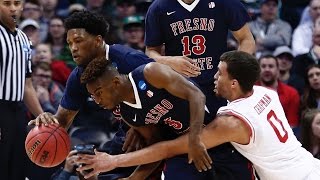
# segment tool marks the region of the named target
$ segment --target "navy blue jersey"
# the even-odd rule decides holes
[[[122,102],[120,106],[122,118],[132,125],[137,127],[152,124],[156,124],[167,127],[173,132],[177,134],[182,134],[188,131],[190,122],[189,103],[188,101],[175,96],[171,94],[164,89],[159,89],[153,86],[145,79],[143,71],[146,65],[142,65],[134,70],[129,74],[129,78],[132,84],[135,94],[136,104],[132,104],[127,102]],[[208,124],[213,119],[208,112],[205,112],[204,124]]]
[[[146,35],[145,40],[147,46],[159,46],[165,43],[165,55],[170,56],[179,56],[184,55],[196,60],[196,65],[201,68],[201,75],[193,79],[200,85],[204,85],[213,84],[213,76],[217,70],[217,66],[219,62],[219,58],[227,49],[227,38],[228,30],[236,31],[243,27],[250,19],[245,8],[240,2],[240,0],[196,0],[190,5],[185,4],[180,0],[155,0],[151,5],[146,16]]]
[[[106,46],[106,58],[112,61],[112,64],[118,69],[119,73],[127,74],[139,66],[153,61],[153,59],[148,58],[144,53],[135,50],[126,46],[115,44],[117,45]],[[84,69],[80,67],[76,67],[71,73],[68,79],[66,87],[61,102],[61,106],[66,109],[75,111],[79,110],[84,103],[86,103],[89,94],[84,83],[83,85],[80,81],[81,74],[82,74]]]

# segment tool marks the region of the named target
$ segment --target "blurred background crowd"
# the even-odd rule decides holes
[[[314,156],[320,158],[320,66],[319,62],[320,56],[320,0],[241,0],[246,7],[251,17],[250,28],[256,42],[256,56],[259,61],[261,69],[261,78],[256,84],[276,89],[290,124],[298,138],[306,149],[310,151]],[[111,25],[106,43],[111,44],[117,43],[126,45],[141,51],[145,51],[144,36],[144,16],[153,0],[29,0],[25,0],[22,17],[18,27],[25,32],[32,42],[34,47],[32,60],[33,66],[32,80],[42,107],[47,112],[55,113],[61,99],[67,79],[72,70],[75,66],[68,46],[66,42],[66,33],[63,23],[65,18],[75,12],[85,10],[93,11],[103,15]],[[103,147],[116,131],[118,124],[112,113],[102,109],[89,98],[87,104],[76,117],[69,132],[74,144],[94,144],[98,147]],[[37,167],[30,163],[29,179],[50,179],[51,175],[59,168],[45,169]],[[237,49],[237,42],[230,33],[228,40],[228,46],[229,50]],[[27,120],[34,119],[31,115],[27,113]]]

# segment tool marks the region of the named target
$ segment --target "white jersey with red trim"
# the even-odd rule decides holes
[[[267,179],[274,180],[292,180],[313,179],[314,177],[309,175],[315,172],[319,174],[318,178],[320,179],[320,161],[314,158],[308,151],[301,147],[300,143],[296,138],[292,130],[289,125],[277,94],[275,91],[259,86],[254,86],[254,92],[250,97],[240,99],[230,102],[227,106],[221,107],[218,111],[218,115],[228,114],[235,116],[247,124],[251,131],[251,135],[249,144],[243,145],[233,142],[232,145],[243,155],[252,162],[259,176],[263,180]]]

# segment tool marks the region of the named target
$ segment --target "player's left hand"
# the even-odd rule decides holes
[[[200,141],[192,141],[194,142],[189,142],[189,148],[188,155],[189,163],[190,165],[193,161],[196,167],[199,172],[206,171],[211,168],[212,161],[210,157],[207,152],[205,145]]]
[[[133,128],[131,128],[127,131],[125,141],[123,145],[122,150],[127,153],[130,152],[138,150],[145,146],[145,142],[143,141],[143,137]]]
[[[110,171],[116,168],[114,157],[114,156],[108,154],[103,152],[98,152],[95,148],[94,153],[95,151],[95,155],[81,154],[76,155],[79,157],[74,161],[78,164],[83,164],[83,166],[77,168],[76,170],[80,172],[87,170],[91,170],[90,171],[89,173],[84,175],[84,178],[87,179],[93,176],[97,175],[102,172],[105,172]]]

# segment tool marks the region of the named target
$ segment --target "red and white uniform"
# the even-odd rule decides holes
[[[240,99],[230,102],[227,106],[221,107],[218,111],[218,115],[229,114],[237,117],[247,124],[251,131],[250,141],[247,145],[243,145],[233,142],[232,145],[243,155],[252,162],[261,180],[296,180],[309,179],[320,180],[320,161],[314,158],[311,153],[304,149],[296,138],[288,123],[285,114],[278,97],[277,92],[260,86],[254,86],[254,92],[250,97]]]

